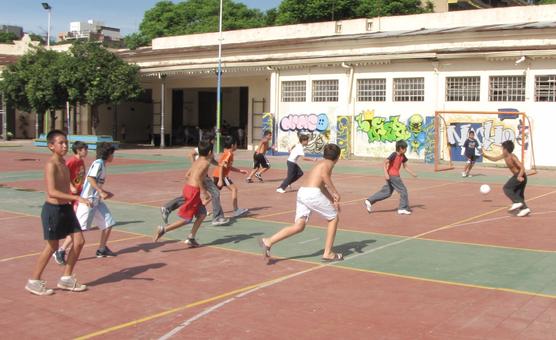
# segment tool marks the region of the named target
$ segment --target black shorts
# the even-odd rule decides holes
[[[253,155],[254,163],[253,169],[256,169],[260,167],[268,169],[270,168],[270,164],[266,158],[264,154],[256,153]]]
[[[77,232],[81,232],[81,227],[73,209],[72,204],[68,204],[58,205],[45,202],[41,212],[41,217],[43,228],[44,240],[59,240],[64,238],[69,235]]]
[[[228,177],[224,177],[223,180],[223,186],[221,187],[218,186],[219,177],[213,177],[213,181],[215,185],[216,185],[218,189],[223,189],[221,188],[229,186],[233,184],[232,180]]]
[[[476,161],[477,156],[474,154],[472,155],[466,155],[467,159],[467,162],[470,163],[475,163]]]

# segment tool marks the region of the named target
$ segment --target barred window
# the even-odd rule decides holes
[[[357,101],[366,101],[377,102],[386,100],[386,79],[357,79]]]
[[[525,101],[525,76],[491,76],[489,84],[489,97],[490,101]]]
[[[539,75],[541,76],[536,76],[535,81],[535,101],[540,102],[556,102],[556,75]]]
[[[424,101],[424,77],[419,77],[417,78],[394,78],[393,87],[393,97],[394,101],[403,101],[407,102],[420,101]]]
[[[282,102],[306,102],[306,81],[281,81],[281,88]]]
[[[339,84],[338,80],[314,80],[312,84],[312,100],[315,102],[334,102],[338,101]]]
[[[446,101],[480,101],[480,76],[472,76],[470,77],[446,77]]]

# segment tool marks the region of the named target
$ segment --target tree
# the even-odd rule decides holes
[[[16,34],[12,32],[0,32],[0,43],[11,43],[15,40],[19,40]]]
[[[537,0],[536,3],[537,4],[541,5],[546,4],[556,4],[556,0]]]
[[[142,46],[146,46],[150,43],[150,39],[140,33],[133,33],[123,38],[125,46],[129,49],[134,50]]]

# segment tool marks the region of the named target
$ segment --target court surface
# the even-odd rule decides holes
[[[500,189],[509,176],[508,169],[476,167],[473,178],[462,179],[458,171],[434,173],[431,167],[418,162],[409,162],[420,178],[414,179],[403,175],[414,214],[410,216],[397,216],[398,195],[378,204],[369,216],[362,201],[384,184],[380,160],[339,161],[332,178],[344,201],[334,250],[347,256],[345,261],[331,265],[321,263],[326,221],[314,215],[304,232],[273,247],[274,262],[266,264],[256,241],[293,222],[296,192],[278,194],[274,190],[285,175],[285,157],[270,157],[273,168],[264,175],[265,183],[246,184],[240,174],[230,176],[239,187],[239,206],[251,209],[251,214],[225,227],[212,227],[209,217],[197,235],[203,247],[189,250],[183,242],[189,227],[167,234],[160,243],[151,243],[153,231],[161,221],[159,206],[181,193],[188,149],[119,150],[109,167],[105,188],[116,195],[107,203],[117,221],[109,246],[119,255],[114,258],[95,258],[99,231],[86,232],[87,243],[75,270],[77,278],[91,288],[82,294],[57,290],[50,298],[31,295],[23,288],[43,247],[40,211],[44,198],[43,166],[50,152],[25,144],[19,147],[0,147],[0,251],[1,297],[0,325],[4,338],[98,338],[285,339],[519,339],[556,339],[556,172],[545,170],[530,178],[526,196],[533,213],[527,218],[517,218],[506,212],[510,202]],[[51,260],[44,274],[48,287],[54,288],[63,268]],[[237,152],[235,166],[249,169],[251,152]],[[231,215],[231,193],[222,191],[222,201],[227,215]],[[486,196],[479,194],[479,186],[485,182],[494,189]],[[301,163],[306,172],[312,163]],[[94,150],[85,163],[93,162]]]

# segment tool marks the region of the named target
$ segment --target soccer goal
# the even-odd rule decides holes
[[[496,155],[502,152],[501,144],[507,140],[512,140],[515,146],[514,153],[522,162],[530,174],[536,173],[533,143],[533,129],[531,121],[525,112],[514,112],[510,110],[500,110],[499,112],[453,111],[436,111],[434,122],[434,157],[435,171],[442,171],[454,169],[453,161],[466,161],[462,151],[463,145],[468,136],[469,131],[474,131],[480,150],[488,155]],[[477,162],[493,163],[478,154]]]

